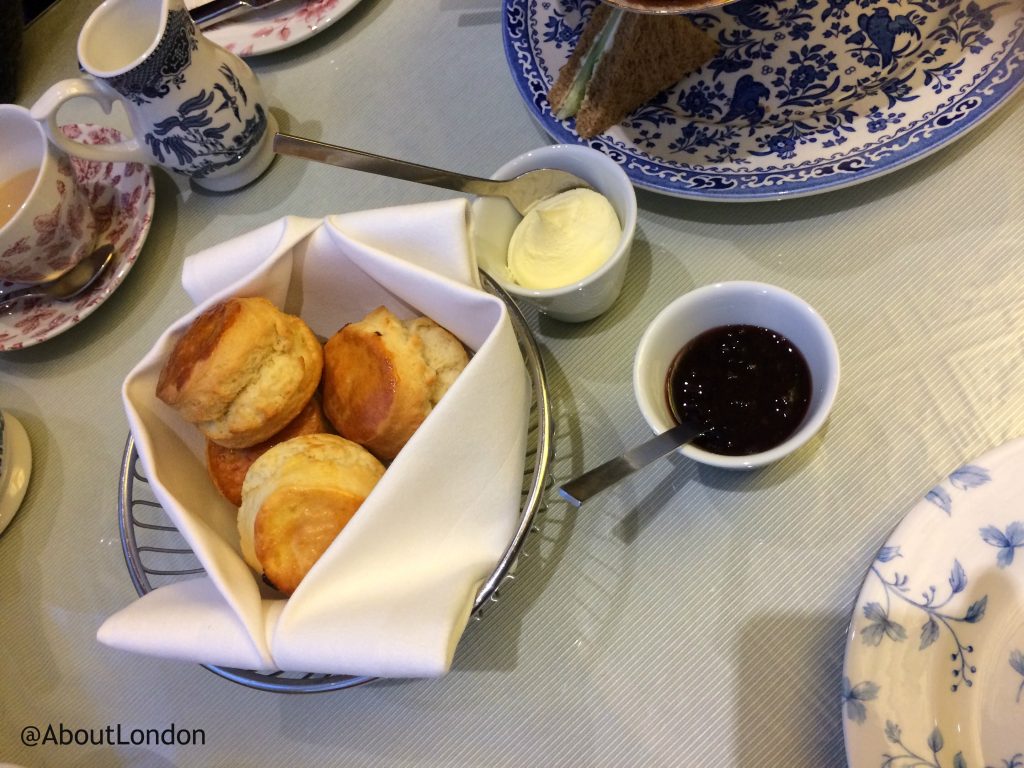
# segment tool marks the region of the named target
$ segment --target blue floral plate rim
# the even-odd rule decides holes
[[[844,664],[840,706],[849,768],[893,768],[912,765],[939,768],[1024,768],[1024,732],[1018,725],[1024,714],[1024,550],[1024,511],[1011,501],[1024,494],[1024,438],[1017,438],[950,472],[918,501],[888,537],[869,567],[850,618]]]
[[[942,148],[992,115],[1024,82],[1024,7],[1013,0],[745,0],[691,18],[721,43],[722,51],[705,67],[604,135],[585,140],[576,135],[572,120],[556,120],[545,95],[597,0],[503,0],[503,39],[506,58],[519,93],[541,127],[557,142],[586,144],[619,161],[637,187],[683,198],[740,202],[805,196],[856,184],[903,167]],[[682,119],[683,113],[704,117]]]

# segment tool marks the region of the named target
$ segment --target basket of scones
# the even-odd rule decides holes
[[[107,619],[97,634],[101,642],[127,650],[239,670],[291,670],[308,674],[378,677],[429,677],[446,673],[482,585],[494,576],[519,532],[532,387],[507,302],[481,288],[467,238],[465,201],[457,200],[335,216],[324,220],[288,218],[189,258],[182,281],[198,306],[170,327],[124,381],[123,396],[136,452],[153,495],[201,565],[201,574],[160,585]]]

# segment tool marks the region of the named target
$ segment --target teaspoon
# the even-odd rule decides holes
[[[601,491],[620,481],[629,475],[695,439],[706,431],[691,423],[683,423],[670,429],[566,483],[559,488],[560,495],[573,506],[578,507],[585,501]]]
[[[554,169],[541,169],[529,171],[509,180],[491,180],[412,163],[366,152],[281,133],[276,133],[273,140],[273,149],[278,154],[300,157],[340,167],[367,172],[480,196],[495,196],[507,198],[521,215],[525,215],[531,206],[538,201],[562,192],[577,188],[593,188],[586,181],[570,173]]]
[[[63,275],[52,281],[30,286],[0,295],[0,310],[17,300],[31,298],[47,298],[63,301],[77,297],[93,285],[98,278],[104,273],[113,260],[114,248],[110,243],[98,248]]]

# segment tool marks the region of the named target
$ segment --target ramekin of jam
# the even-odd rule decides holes
[[[656,316],[642,337],[635,357],[633,375],[634,394],[643,417],[657,434],[685,421],[700,425],[703,434],[679,451],[698,462],[723,468],[752,469],[778,460],[802,447],[825,423],[835,399],[839,380],[839,357],[836,343],[825,321],[808,303],[782,288],[762,283],[735,281],[703,286],[676,299]]]

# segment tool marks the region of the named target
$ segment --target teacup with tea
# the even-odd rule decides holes
[[[39,283],[54,279],[69,270],[90,253],[96,243],[97,224],[85,190],[78,184],[70,157],[49,142],[44,130],[25,108],[16,105],[0,104],[0,135],[5,150],[0,155],[0,279],[20,283]]]

